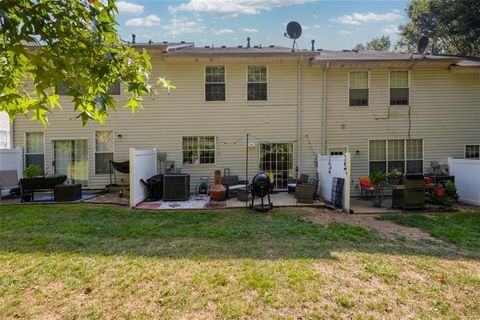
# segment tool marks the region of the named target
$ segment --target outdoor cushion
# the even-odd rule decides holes
[[[11,189],[13,189],[18,188],[19,184],[18,182],[17,171],[15,170],[1,170],[0,173],[0,197],[6,195],[10,194]]]
[[[18,183],[17,170],[4,170],[0,171],[0,187],[5,188],[9,188],[18,187]]]

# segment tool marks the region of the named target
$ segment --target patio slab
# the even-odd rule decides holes
[[[271,201],[274,207],[326,207],[325,203],[318,200],[316,200],[311,204],[303,203],[299,203],[295,197],[294,194],[285,192],[275,193],[270,195]],[[235,198],[231,198],[226,201],[226,208],[245,208],[246,205],[244,201],[240,201]],[[255,205],[259,205],[261,203],[261,199],[255,197]],[[265,196],[264,201],[265,205],[268,201]],[[250,204],[251,200],[247,203]]]

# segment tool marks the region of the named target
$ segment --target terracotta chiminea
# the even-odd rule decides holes
[[[221,183],[221,171],[219,170],[215,170],[214,177],[214,182],[212,186],[210,188],[210,194],[211,200],[216,201],[224,201],[226,197],[226,188]]]

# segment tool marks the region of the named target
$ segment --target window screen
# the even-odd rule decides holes
[[[409,105],[409,78],[408,71],[390,71],[390,105]]]
[[[267,100],[267,66],[261,65],[248,65],[247,84],[247,100],[250,101]]]
[[[225,101],[225,66],[205,66],[205,101]]]
[[[349,106],[368,106],[369,87],[368,84],[368,72],[364,71],[359,72],[350,72],[349,83]]]

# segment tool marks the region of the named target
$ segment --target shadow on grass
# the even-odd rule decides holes
[[[300,213],[285,211],[265,214],[241,211],[136,211],[104,206],[80,205],[32,205],[28,206],[4,206],[0,208],[0,252],[41,253],[76,253],[88,255],[120,255],[171,258],[175,259],[200,257],[221,259],[232,258],[272,259],[311,258],[335,258],[330,252],[340,251],[380,252],[384,253],[441,256],[452,259],[459,258],[456,254],[440,248],[430,249],[420,246],[416,247],[408,246],[401,242],[384,239],[377,233],[358,227],[340,224],[334,224],[324,227],[303,219]]]

